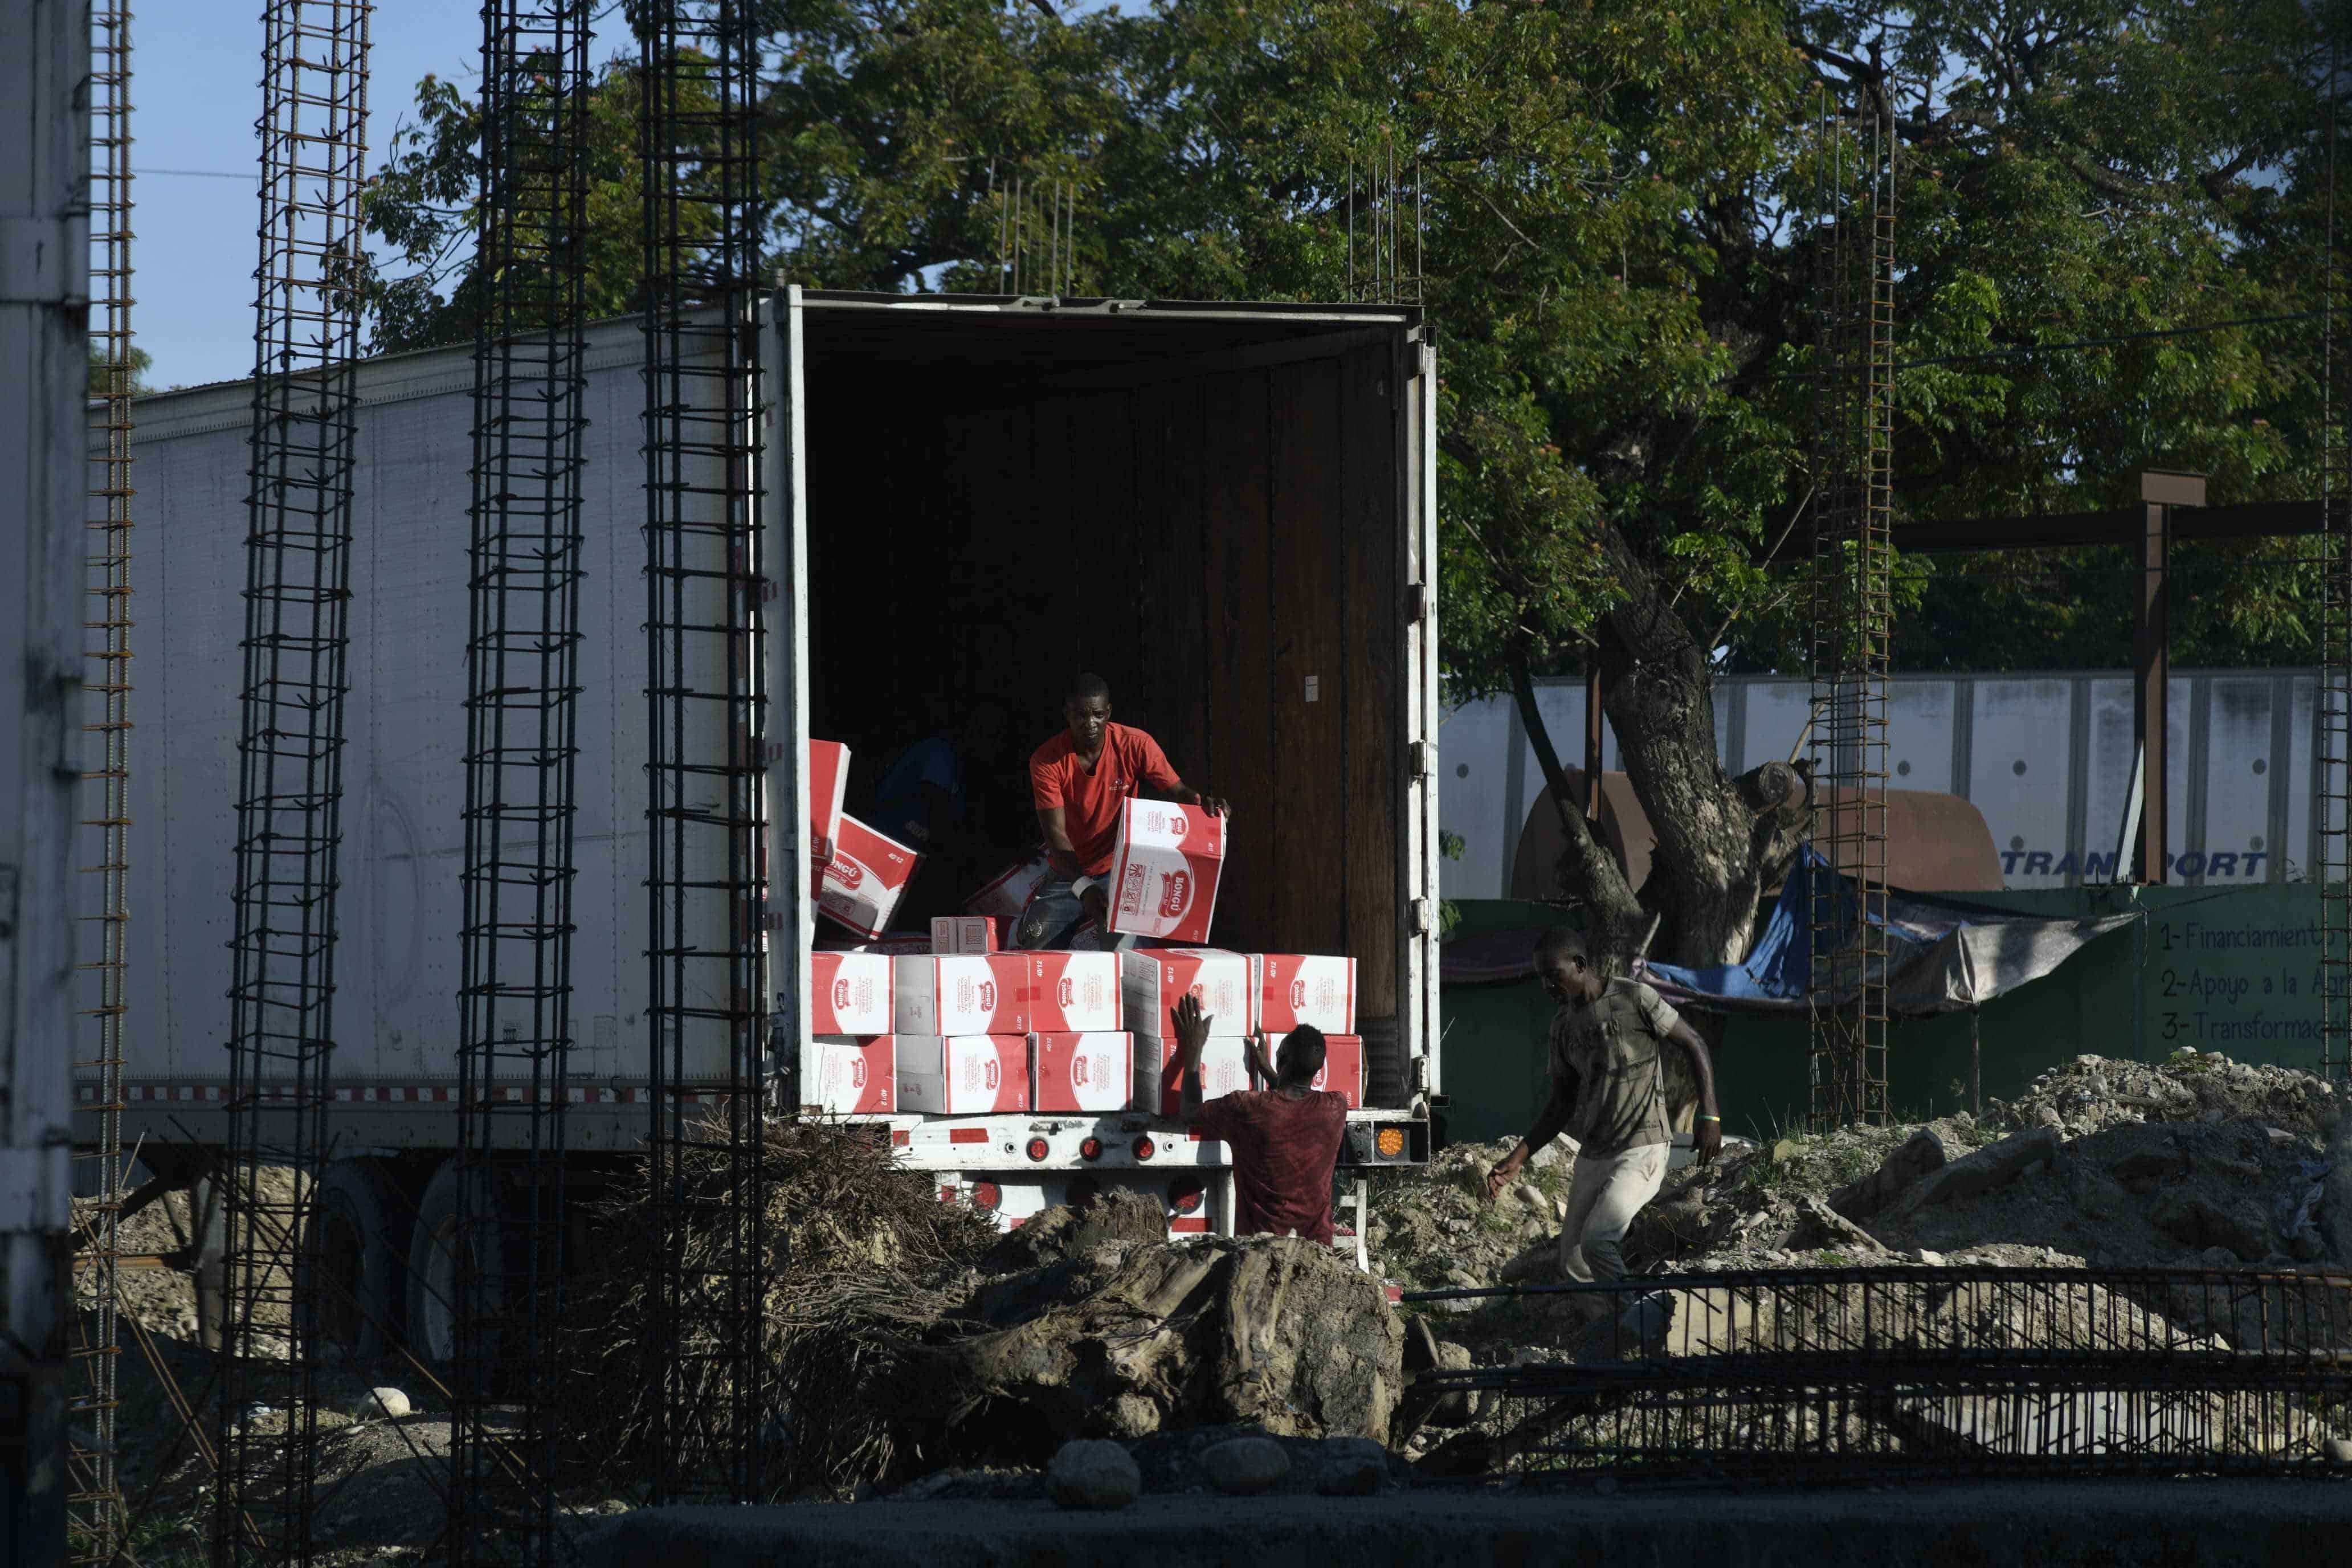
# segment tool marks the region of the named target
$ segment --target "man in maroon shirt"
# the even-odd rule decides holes
[[[1029,951],[1061,947],[1089,915],[1105,931],[1104,946],[1131,946],[1129,938],[1114,942],[1108,935],[1107,893],[1101,882],[1110,871],[1123,801],[1149,795],[1223,815],[1228,811],[1223,800],[1204,796],[1182,782],[1154,739],[1140,729],[1112,723],[1108,686],[1099,676],[1082,674],[1074,680],[1063,706],[1067,729],[1037,749],[1029,762],[1033,798],[1047,849],[1050,874],[1032,895],[1018,925],[1014,945]]]
[[[1332,1207],[1333,1176],[1345,1130],[1346,1100],[1341,1094],[1314,1090],[1310,1086],[1326,1063],[1326,1046],[1320,1030],[1305,1026],[1289,1032],[1270,1071],[1265,1065],[1263,1032],[1252,1038],[1252,1066],[1273,1082],[1270,1089],[1236,1091],[1203,1104],[1198,1063],[1213,1021],[1189,994],[1175,1008],[1183,1113],[1190,1123],[1226,1144],[1234,1163],[1236,1201],[1234,1233],[1295,1236],[1328,1246],[1333,1241]]]

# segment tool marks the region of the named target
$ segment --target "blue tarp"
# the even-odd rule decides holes
[[[2089,919],[2054,919],[2026,915],[1935,895],[1889,889],[1883,912],[1870,921],[1885,934],[1884,973],[1891,1011],[1902,1016],[1926,1016],[1973,1007],[2052,972],[2088,942],[2138,919],[2135,913]],[[1777,1011],[1807,1005],[1814,955],[1811,937],[1816,893],[1839,904],[1823,910],[1825,926],[1858,932],[1856,886],[1807,845],[1746,962],[1705,969],[1648,963],[1638,973],[1675,1005],[1723,1011]]]

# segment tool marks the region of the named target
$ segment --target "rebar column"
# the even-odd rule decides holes
[[[1894,132],[1884,91],[1873,82],[1858,88],[1851,106],[1822,95],[1817,130],[1819,219],[1815,308],[1819,321],[1811,605],[1811,748],[1815,786],[1812,843],[1831,866],[1813,879],[1811,905],[1810,1110],[1819,1128],[1882,1121],[1887,1118],[1886,708],[1892,605],[1891,485],[1893,373]]]
[[[572,911],[585,334],[584,272],[590,13],[586,0],[490,0],[483,8],[481,230],[475,273],[483,289],[475,359],[460,1036],[458,1292],[455,1309],[458,1372],[450,1451],[451,1562],[551,1563],[560,1552],[550,1343],[562,1280]]]
[[[85,866],[82,1024],[76,1033],[77,1150],[83,1155],[89,1202],[79,1230],[78,1294],[88,1305],[79,1315],[77,1352],[85,1374],[73,1408],[71,1505],[76,1561],[110,1564],[122,1545],[124,1522],[117,1476],[117,1273],[121,1199],[122,1026],[126,1005],[130,802],[127,745],[131,728],[131,17],[123,0],[96,0],[90,14],[90,287],[89,558],[86,566],[83,848]]]
[[[308,1270],[297,1264],[309,1190],[325,1157],[333,1002],[360,295],[365,264],[358,202],[364,182],[368,0],[267,0],[264,27],[260,212],[238,796],[236,828],[226,1163],[221,1173],[227,1249],[213,1554],[216,1564],[310,1562],[318,1452]]]
[[[2322,261],[2321,479],[2324,525],[2320,543],[2320,605],[2314,745],[2317,768],[2313,812],[2318,853],[2313,873],[2321,892],[2322,1073],[2340,1080],[2352,1076],[2352,446],[2347,446],[2347,393],[2352,395],[2352,374],[2340,336],[2346,325],[2337,226],[2340,58],[2330,56],[2324,255]]]
[[[641,45],[644,199],[648,695],[650,1178],[663,1220],[649,1349],[662,1392],[655,1418],[656,1499],[761,1497],[773,1375],[763,1350],[764,904],[761,858],[765,751],[761,642],[764,590],[756,503],[760,492],[761,398],[755,324],[765,218],[758,182],[759,7],[749,0],[649,0],[634,13]]]

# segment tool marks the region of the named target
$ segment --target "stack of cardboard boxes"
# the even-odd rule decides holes
[[[1172,1011],[1185,994],[1197,996],[1213,1029],[1201,1066],[1206,1100],[1252,1087],[1245,1036],[1262,1026],[1276,1039],[1306,1024],[1325,1031],[1328,1059],[1317,1085],[1362,1105],[1365,1064],[1355,1026],[1355,962],[1349,958],[1234,952],[1194,945],[1151,946],[1124,953],[1095,951],[1009,952],[1012,924],[1046,870],[1042,858],[1013,868],[976,895],[966,916],[935,918],[929,937],[888,933],[891,916],[921,857],[839,810],[849,757],[845,746],[812,742],[812,874],[820,911],[861,939],[853,948],[814,954],[814,1059],[804,1067],[803,1101],[830,1113],[1177,1113],[1181,1109]],[[1191,807],[1133,799],[1125,804],[1108,889],[1111,930],[1166,944],[1206,942],[1223,857],[1223,819]]]
[[[1350,958],[1241,953],[1208,949],[1147,949],[1123,953],[1080,952],[913,953],[872,951],[814,953],[814,1011],[816,1050],[804,1073],[803,1100],[828,1113],[1099,1114],[1135,1110],[1171,1117],[1181,1110],[1172,1010],[1187,993],[1198,996],[1213,1032],[1201,1059],[1204,1100],[1252,1087],[1244,1036],[1265,1026],[1276,1046],[1291,1028],[1312,1024],[1327,1035],[1327,1063],[1314,1087],[1340,1092],[1353,1108],[1363,1104],[1363,1042],[1354,1034],[1355,964]]]

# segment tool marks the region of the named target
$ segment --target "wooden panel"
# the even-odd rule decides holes
[[[1133,397],[1134,463],[1131,476],[1137,621],[1141,647],[1139,710],[1181,776],[1192,782],[1206,777],[1206,624],[1202,586],[1202,486],[1201,396],[1197,382],[1150,386]]]
[[[1252,811],[1273,816],[1275,856],[1269,867],[1271,929],[1265,941],[1276,950],[1331,953],[1348,951],[1342,878],[1348,812],[1344,725],[1346,708],[1341,484],[1339,437],[1339,361],[1323,358],[1270,373],[1271,574],[1270,577],[1272,796]]]
[[[1402,808],[1403,747],[1396,731],[1402,607],[1397,572],[1399,554],[1393,408],[1387,382],[1392,372],[1390,347],[1386,344],[1349,353],[1341,374],[1340,401],[1346,669],[1347,799],[1344,874],[1348,951],[1359,959],[1359,1016],[1375,1019],[1396,1016],[1398,816]]]
[[[1204,386],[1204,437],[1200,461],[1207,476],[1204,529],[1204,596],[1209,616],[1206,670],[1209,769],[1195,784],[1233,797],[1235,809],[1213,932],[1220,946],[1263,951],[1271,942],[1275,833],[1270,677],[1267,384],[1263,373],[1212,378]]]

